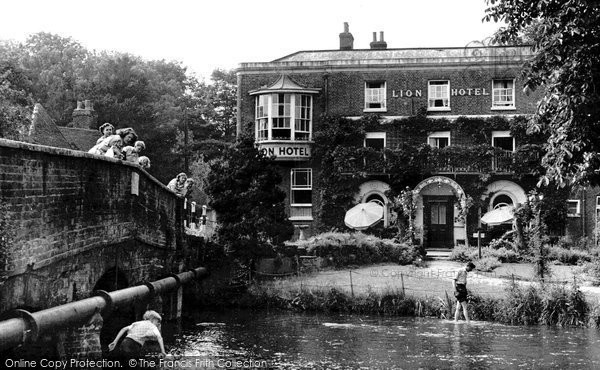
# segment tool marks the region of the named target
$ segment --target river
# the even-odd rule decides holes
[[[168,358],[186,360],[169,367],[182,369],[218,367],[257,368],[265,365],[271,368],[300,369],[413,368],[540,368],[600,368],[600,337],[596,328],[560,328],[537,326],[513,326],[484,322],[463,323],[429,318],[386,317],[355,315],[313,314],[287,312],[245,311],[229,311],[224,313],[208,312],[199,313],[192,319],[187,319],[181,326],[163,325],[168,352],[175,355]]]

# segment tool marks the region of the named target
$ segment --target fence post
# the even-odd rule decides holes
[[[403,277],[403,273],[401,273],[401,282],[402,292],[402,296],[405,297],[405,290]]]
[[[353,283],[352,278],[352,270],[349,271],[350,278],[351,294],[354,299]]]

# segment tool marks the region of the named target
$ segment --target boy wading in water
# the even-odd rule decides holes
[[[467,282],[467,274],[475,268],[475,266],[472,262],[468,262],[465,268],[458,270],[455,279],[454,277],[453,283],[455,290],[455,297],[457,298],[457,302],[454,321],[458,321],[460,314],[460,309],[462,305],[462,307],[466,322],[469,323],[470,321],[468,313],[467,304],[467,290],[466,286]]]

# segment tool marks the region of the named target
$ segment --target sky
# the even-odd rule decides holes
[[[233,69],[243,62],[267,62],[301,50],[327,50],[339,48],[339,33],[343,32],[343,24],[347,21],[354,38],[354,49],[368,48],[374,33],[382,31],[389,48],[432,47],[461,47],[482,41],[493,34],[500,25],[482,22],[486,5],[484,0],[306,0],[299,1],[271,0],[161,0],[112,0],[90,1],[52,0],[0,0],[0,40],[24,41],[30,34],[42,31],[73,38],[89,50],[105,50],[127,52],[148,59],[181,61],[192,73],[207,80],[214,69]]]

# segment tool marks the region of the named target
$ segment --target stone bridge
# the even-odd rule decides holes
[[[0,286],[0,312],[18,308],[37,310],[63,304],[88,297],[92,291],[99,289],[110,291],[163,277],[196,266],[186,266],[187,249],[183,226],[184,200],[176,196],[161,183],[135,164],[127,163],[110,158],[95,156],[84,152],[0,139],[0,212],[7,216],[11,236],[7,256],[0,255],[0,269],[4,268],[5,281]]]

